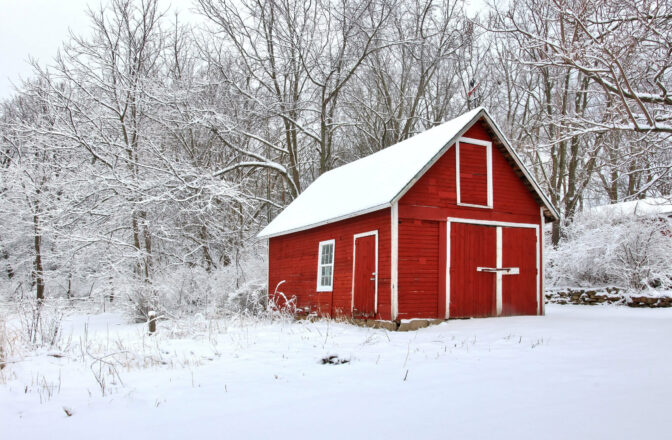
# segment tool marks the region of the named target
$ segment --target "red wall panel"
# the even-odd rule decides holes
[[[459,142],[459,158],[460,202],[463,203],[488,206],[488,182],[487,159],[487,148],[484,146],[471,144],[464,142]]]
[[[441,208],[451,217],[471,218],[485,220],[511,221],[531,223],[540,223],[540,217],[539,206],[530,191],[512,169],[504,155],[493,145],[492,157],[493,179],[493,209],[465,207],[457,205],[455,158],[455,148],[450,148],[400,200],[400,217],[403,207],[426,207]],[[481,140],[492,141],[481,124],[477,123],[466,132],[464,136]]]
[[[496,267],[496,227],[459,223],[452,223],[450,234],[451,243],[450,258],[451,264],[450,273],[450,317],[456,318],[475,317],[496,316],[496,274],[489,272],[476,271],[478,267]]]
[[[439,288],[440,256],[440,246],[439,239],[440,233],[439,222],[406,219],[399,222],[399,255],[398,270],[399,310],[398,319],[423,318],[439,318],[439,301],[438,294]]]
[[[441,239],[431,243],[427,240],[419,240],[415,246],[404,246],[402,234],[406,224],[423,220],[414,227],[413,234],[419,237],[428,237],[438,234],[440,222],[445,224],[448,217],[505,222],[539,224],[541,219],[539,206],[528,188],[516,174],[502,152],[493,144],[492,151],[493,209],[457,206],[456,167],[455,149],[451,148],[431,167],[399,201],[400,234],[399,253],[399,317],[433,317],[437,314],[442,317],[440,308],[429,298],[445,298],[445,271],[422,272],[421,293],[409,283],[403,284],[401,278],[402,273],[411,274],[423,269],[419,261],[425,261],[440,252],[446,252],[446,239]],[[478,122],[465,133],[464,137],[488,141],[492,141],[481,122]],[[451,304],[455,301],[451,291]],[[409,244],[413,242],[413,238],[408,237]],[[457,262],[451,261],[451,267]],[[483,276],[495,277],[491,274]]]
[[[521,272],[517,275],[506,275],[502,277],[502,315],[506,316],[515,315],[537,315],[537,280],[536,261],[537,235],[535,229],[521,228],[502,228],[502,263],[503,267],[518,267]]]
[[[390,234],[391,216],[389,208],[375,212],[311,229],[269,239],[269,289],[271,296],[281,280],[285,282],[277,288],[289,298],[294,296],[300,309],[306,308],[322,316],[350,315],[352,300],[353,241],[354,234],[377,230],[379,235],[378,242],[378,319],[391,319],[390,296]],[[317,292],[317,263],[319,242],[335,238],[334,286],[332,292]]]

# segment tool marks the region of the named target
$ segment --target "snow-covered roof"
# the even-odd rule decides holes
[[[529,181],[552,217],[558,218],[557,211],[553,207],[512,149],[510,145],[484,108],[480,107],[460,116],[366,157],[342,166],[323,174],[306,189],[270,223],[259,234],[260,238],[287,234],[371,212],[391,206],[467,129],[482,117],[486,119]]]
[[[600,214],[618,216],[661,216],[672,215],[672,199],[668,198],[657,198],[653,197],[644,199],[623,202],[595,207],[591,209],[592,212]]]

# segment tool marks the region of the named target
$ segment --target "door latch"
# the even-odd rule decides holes
[[[498,268],[486,267],[477,267],[477,272],[501,273],[503,275],[517,275],[520,273],[520,269],[517,267]]]

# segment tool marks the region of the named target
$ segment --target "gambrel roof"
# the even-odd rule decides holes
[[[493,144],[501,150],[542,207],[547,219],[553,221],[559,218],[558,213],[513,149],[508,141],[484,108],[480,107],[460,116],[375,153],[325,173],[318,178],[262,230],[258,237],[265,238],[287,234],[379,210],[390,206],[401,198],[410,187],[473,125],[481,119],[485,120],[493,138]]]

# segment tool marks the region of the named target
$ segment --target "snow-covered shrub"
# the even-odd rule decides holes
[[[6,324],[3,318],[0,316],[0,371],[6,366],[7,344],[7,337]]]
[[[25,300],[18,303],[18,315],[20,326],[18,334],[20,341],[22,345],[37,348],[48,347],[46,348],[58,347],[63,343],[62,322],[64,315],[64,307],[60,300],[56,299],[54,300]]]
[[[254,316],[261,316],[268,308],[268,297],[265,280],[253,280],[248,282],[229,294],[224,296],[220,305],[220,309],[226,314]]]
[[[117,293],[122,293],[119,289],[123,287],[123,295],[131,306],[131,313],[138,322],[146,320],[148,310],[156,310],[160,316],[181,317],[198,313],[208,317],[228,316],[238,314],[261,315],[267,309],[266,276],[266,263],[260,252],[250,252],[239,259],[238,264],[233,263],[208,271],[204,267],[184,265],[172,267],[172,270],[156,275],[151,285],[139,282],[132,285],[128,282],[123,286],[117,288]]]
[[[143,322],[148,320],[150,310],[151,311],[155,311],[158,309],[160,300],[159,293],[153,285],[141,282],[136,282],[131,284],[125,296],[128,300],[128,304],[130,307],[130,313],[135,322]]]
[[[547,286],[564,286],[617,285],[636,289],[653,288],[672,288],[672,222],[669,218],[656,216],[613,215],[614,213],[589,211],[577,215],[566,229],[566,234],[556,248],[548,248],[546,256]]]

